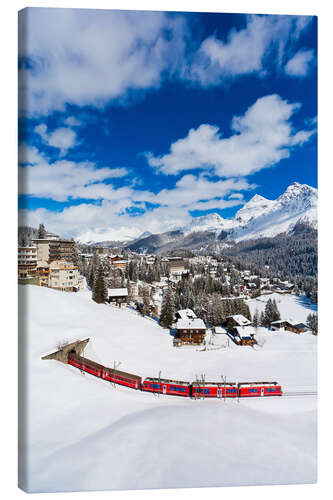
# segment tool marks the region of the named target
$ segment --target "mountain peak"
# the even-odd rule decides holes
[[[297,182],[293,182],[279,198],[275,201],[280,204],[286,205],[287,204],[294,203],[303,204],[305,209],[308,205],[312,205],[316,202],[317,198],[317,189],[310,186],[306,184],[301,184]]]
[[[252,219],[258,217],[262,215],[270,209],[274,203],[274,201],[267,199],[260,195],[255,194],[235,215],[235,219],[242,224],[248,222]]]

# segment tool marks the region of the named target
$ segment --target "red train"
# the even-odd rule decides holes
[[[282,396],[282,387],[276,382],[242,382],[238,383],[230,382],[223,383],[213,382],[191,382],[148,377],[143,382],[141,377],[136,375],[106,367],[88,359],[77,355],[71,351],[68,356],[68,363],[73,366],[83,371],[102,379],[131,388],[142,391],[162,394],[195,398],[227,398],[250,397],[277,396]]]

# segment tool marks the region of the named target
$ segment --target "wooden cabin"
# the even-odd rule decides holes
[[[192,319],[188,318],[182,318],[177,321],[176,326],[177,332],[175,338],[176,344],[183,344],[200,345],[204,343],[205,336],[206,332],[206,327],[202,319],[196,318]]]
[[[108,289],[108,302],[111,303],[115,303],[120,305],[127,302],[128,295],[128,291],[127,288],[112,288]]]
[[[310,329],[304,323],[300,323],[294,322],[291,320],[279,320],[277,321],[273,321],[270,326],[273,331],[277,331],[281,330],[290,331],[294,333],[299,334],[308,330]]]

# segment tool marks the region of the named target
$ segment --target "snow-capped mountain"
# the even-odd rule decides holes
[[[281,233],[290,232],[301,222],[316,228],[317,224],[317,189],[307,185],[294,182],[284,193],[275,200],[270,200],[256,194],[236,213],[233,219],[225,219],[215,213],[193,218],[190,223],[173,231],[156,235],[151,235],[143,239],[136,239],[135,246],[130,244],[127,246],[137,251],[154,252],[176,248],[207,249],[218,249],[232,241],[239,241],[267,237],[273,237]]]
[[[307,185],[294,182],[284,193],[275,200],[268,200],[260,196],[256,195],[237,212],[234,219],[235,223],[227,238],[237,241],[262,237],[271,237],[281,233],[291,231],[298,222],[306,222],[314,227],[317,225],[317,189]]]
[[[185,226],[179,229],[185,236],[198,231],[206,231],[218,233],[222,231],[227,232],[227,239],[232,239],[237,241],[267,236],[274,236],[278,234],[292,229],[299,220],[306,221],[311,225],[316,225],[317,215],[317,189],[307,185],[294,182],[284,193],[275,200],[269,200],[257,194],[252,197],[235,215],[234,219],[225,219],[215,213],[193,218],[191,222]]]
[[[237,212],[235,216],[235,220],[241,224],[245,224],[257,217],[261,216],[268,212],[274,205],[274,201],[267,199],[260,195],[257,194],[248,202]]]
[[[219,232],[223,229],[228,227],[231,228],[232,226],[232,220],[222,218],[219,214],[215,213],[211,213],[204,216],[194,217],[189,224],[178,229],[185,235],[192,234],[190,233],[197,232],[207,231],[212,232]]]

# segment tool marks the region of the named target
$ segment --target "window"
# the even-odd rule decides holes
[[[161,390],[159,389],[161,389],[161,385],[159,384],[150,383],[150,388],[157,389]]]
[[[249,388],[249,391],[247,392],[252,393],[257,393],[258,392],[258,388]]]
[[[236,393],[237,391],[237,389],[235,388],[231,388],[233,389],[227,389],[226,393],[227,392],[228,393]]]
[[[176,386],[172,386],[171,384],[170,389],[171,391],[180,392],[186,392],[186,387]]]
[[[197,388],[196,391],[197,392],[204,394],[208,394],[210,393],[210,389],[206,388]]]

